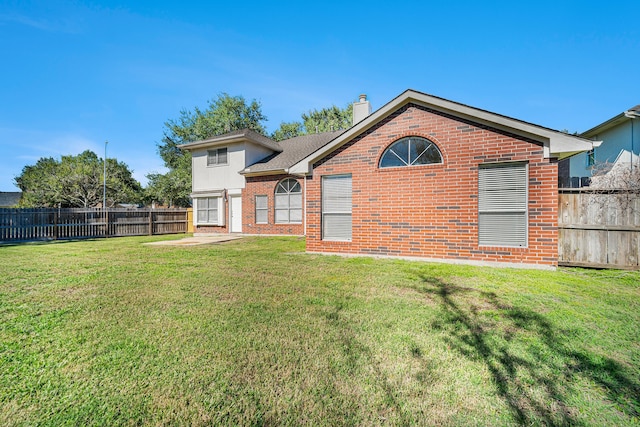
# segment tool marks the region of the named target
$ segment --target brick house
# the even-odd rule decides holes
[[[354,106],[354,125],[345,131],[302,136],[277,143],[251,131],[240,131],[181,146],[193,153],[193,174],[194,222],[196,233],[221,232],[306,235],[307,252],[394,256],[461,263],[554,268],[557,264],[558,245],[557,216],[557,192],[558,160],[593,148],[590,141],[546,128],[408,89],[372,114],[364,95]]]

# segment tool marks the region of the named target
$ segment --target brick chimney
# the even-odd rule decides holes
[[[368,100],[366,94],[361,94],[359,97],[359,101],[353,104],[353,120],[352,125],[354,125],[361,121],[367,117],[371,114],[371,106]]]

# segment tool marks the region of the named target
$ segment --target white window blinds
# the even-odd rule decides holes
[[[481,165],[479,171],[479,245],[521,247],[527,246],[527,212],[528,182],[527,163],[502,163],[504,164]]]
[[[221,204],[221,197],[208,197],[195,199],[197,215],[197,224],[223,225],[224,221],[220,218],[222,213]]]
[[[257,224],[264,224],[268,223],[268,197],[265,195],[255,195],[255,205],[256,213],[255,211],[256,221]]]
[[[337,176],[326,176],[322,178],[322,240],[350,241],[352,237],[352,179],[351,175],[339,175]]]

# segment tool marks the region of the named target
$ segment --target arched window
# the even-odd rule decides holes
[[[275,223],[302,223],[302,197],[301,186],[297,180],[291,178],[287,178],[278,183],[275,190]]]
[[[386,150],[381,157],[379,165],[380,168],[395,167],[412,166],[432,164],[438,164],[443,162],[441,153],[436,145],[432,142],[425,138],[412,136],[403,138],[395,142],[390,146]]]

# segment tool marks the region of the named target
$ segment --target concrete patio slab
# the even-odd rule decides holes
[[[153,242],[145,243],[145,245],[158,246],[193,246],[211,244],[225,242],[240,239],[244,236],[236,235],[221,235],[219,236],[198,236],[190,237],[178,240],[172,240]]]

